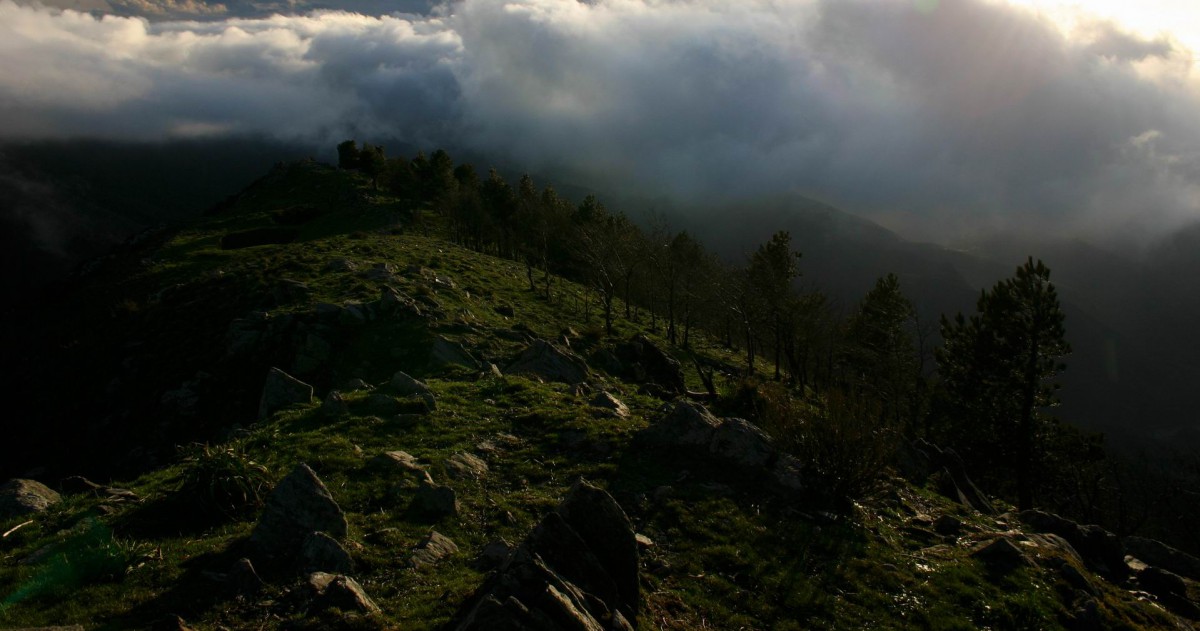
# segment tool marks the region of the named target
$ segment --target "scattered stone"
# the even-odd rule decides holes
[[[61,496],[55,491],[41,483],[34,480],[22,479],[13,479],[0,486],[0,520],[35,513],[44,512],[61,501]]]
[[[306,537],[300,549],[300,565],[304,571],[323,571],[335,573],[344,573],[354,571],[354,562],[349,553],[339,542],[323,532],[313,532]]]
[[[459,513],[459,506],[456,494],[452,488],[444,485],[439,485],[427,479],[422,481],[414,495],[410,508],[414,512],[431,517],[438,518],[449,516],[456,517]]]
[[[445,464],[447,473],[452,477],[460,479],[480,479],[486,476],[489,470],[488,465],[481,459],[473,454],[465,453],[456,453],[449,458]]]
[[[259,413],[259,419],[266,418],[276,411],[297,403],[306,404],[311,403],[313,392],[313,387],[291,376],[277,368],[271,368],[266,379],[260,400]]]
[[[1122,539],[1125,552],[1150,565],[1161,568],[1190,579],[1200,581],[1200,559],[1155,540],[1141,537],[1129,536]]]
[[[324,484],[306,464],[300,464],[279,483],[267,498],[262,514],[251,535],[250,542],[269,558],[294,555],[309,533],[323,532],[336,537],[345,537],[347,530],[347,523],[344,515]]]
[[[381,290],[380,298],[377,304],[380,312],[384,314],[394,314],[413,317],[422,317],[423,313],[417,302],[409,296],[389,286],[385,286]]]
[[[428,478],[428,474],[425,469],[414,456],[404,451],[395,450],[397,451],[388,451],[378,455],[371,460],[372,465],[379,468],[394,468],[406,474],[422,480]]]
[[[607,416],[615,418],[628,418],[630,414],[628,407],[621,401],[607,391],[601,391],[590,401],[590,405],[600,409],[603,416]]]
[[[416,568],[434,565],[446,558],[458,552],[458,547],[451,539],[432,530],[423,542],[414,548],[413,552],[408,562],[409,567]]]
[[[646,549],[653,548],[655,545],[654,541],[647,536],[639,533],[635,534],[635,539],[639,549]]]
[[[536,340],[503,370],[507,374],[524,375],[547,381],[575,384],[586,381],[589,375],[586,363],[576,355],[568,351],[563,350],[544,340]]]
[[[359,583],[352,578],[344,575],[338,575],[321,572],[315,572],[309,575],[307,583],[315,604],[318,609],[335,608],[345,611],[355,611],[371,614],[379,613],[380,609],[367,595]]]
[[[500,379],[504,376],[500,368],[494,363],[490,363],[489,365],[488,374],[493,378]]]
[[[435,366],[441,367],[457,365],[476,370],[480,369],[483,364],[473,356],[460,344],[438,337],[434,341],[430,351],[430,363]]]
[[[1007,537],[999,537],[989,541],[980,543],[974,547],[970,553],[971,557],[979,560],[992,571],[1007,572],[1015,569],[1023,565],[1033,564],[1020,548]]]
[[[362,274],[364,278],[380,283],[390,284],[395,283],[398,279],[395,275],[393,266],[385,262],[376,264]]]
[[[335,418],[343,416],[349,413],[349,407],[345,399],[339,391],[333,390],[328,393],[321,405],[321,413],[328,418]]]

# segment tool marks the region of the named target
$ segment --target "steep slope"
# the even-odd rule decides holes
[[[1187,628],[1188,598],[1111,564],[1110,555],[1037,533],[1062,524],[1026,525],[967,496],[959,466],[899,444],[905,463],[852,504],[829,495],[833,483],[746,421],[717,418],[679,394],[678,380],[697,389],[696,375],[682,372],[645,323],[618,319],[615,337],[605,337],[577,287],[562,280],[551,303],[526,290],[523,267],[421,234],[420,211],[370,191],[360,178],[315,163],[280,168],[238,196],[222,214],[139,242],[105,262],[47,313],[46,332],[74,335],[52,359],[73,364],[37,400],[62,418],[29,415],[73,447],[46,464],[64,475],[81,471],[80,444],[95,444],[97,472],[136,455],[138,473],[104,485],[62,479],[64,499],[43,512],[0,515],[0,626],[80,624],[89,629],[172,628],[492,628],[479,620],[535,619],[551,628],[699,629],[768,628]],[[695,351],[718,364],[733,358],[701,339]],[[92,429],[88,408],[113,412]],[[23,447],[40,458],[54,441]],[[173,444],[208,440],[175,452]]]

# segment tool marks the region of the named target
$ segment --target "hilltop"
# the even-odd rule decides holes
[[[23,374],[27,425],[13,429],[5,471],[50,482],[60,493],[30,485],[21,492],[48,498],[31,513],[0,505],[0,627],[77,624],[87,629],[170,628],[497,628],[518,619],[530,628],[749,629],[777,628],[1088,629],[1192,628],[1198,619],[1195,559],[1174,549],[1035,511],[1021,512],[974,487],[970,462],[871,424],[867,408],[814,395],[786,412],[806,422],[789,426],[777,417],[792,401],[766,373],[744,375],[740,351],[699,330],[687,349],[670,343],[650,312],[614,308],[609,332],[592,289],[559,275],[533,288],[527,265],[463,247],[445,238],[448,227],[424,205],[377,189],[366,175],[309,161],[282,165],[199,220],[147,233],[84,269],[42,312],[18,357],[54,360],[54,381],[41,369]]]

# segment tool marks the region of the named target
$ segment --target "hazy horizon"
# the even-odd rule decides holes
[[[324,147],[345,138],[393,138],[420,147],[453,146],[613,194],[668,199],[680,205],[788,192],[802,194],[872,219],[910,239],[949,243],[992,232],[1077,236],[1097,242],[1143,245],[1200,218],[1200,82],[1194,74],[1196,35],[1187,28],[1185,5],[1159,0],[1163,31],[1146,15],[1103,1],[1075,11],[1054,0],[803,1],[724,3],[713,0],[659,1],[464,0],[432,7],[426,2],[373,3],[374,15],[328,10],[331,5],[361,10],[369,4],[266,3],[159,0],[56,0],[92,13],[0,2],[0,59],[9,70],[0,78],[0,142],[78,138],[145,141],[254,135]]]

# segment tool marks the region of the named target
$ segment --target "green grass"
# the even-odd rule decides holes
[[[369,190],[361,177],[334,170],[308,167],[276,173],[224,215],[197,220],[155,247],[112,262],[80,297],[81,318],[91,321],[75,342],[99,353],[125,353],[124,340],[137,340],[162,390],[192,378],[195,367],[172,368],[180,356],[225,365],[223,342],[231,320],[262,308],[274,318],[310,313],[318,303],[363,303],[377,299],[383,283],[352,273],[324,273],[327,262],[345,257],[363,269],[386,262],[396,269],[395,289],[438,306],[436,318],[374,320],[345,337],[315,380],[319,395],[354,376],[381,385],[398,369],[427,381],[439,401],[435,412],[396,420],[359,413],[328,419],[314,402],[255,423],[249,405],[219,411],[237,429],[211,441],[210,450],[237,456],[202,471],[194,447],[151,472],[119,482],[143,498],[140,504],[117,504],[112,516],[96,512],[103,499],[75,495],[0,541],[0,627],[79,623],[93,630],[143,627],[171,613],[200,628],[276,628],[300,624],[305,614],[286,593],[300,578],[276,568],[259,568],[272,585],[257,598],[235,599],[214,578],[247,552],[245,542],[256,517],[254,510],[195,510],[197,489],[218,488],[218,501],[245,489],[261,465],[266,479],[278,480],[301,461],[315,469],[349,518],[348,547],[359,565],[354,575],[386,613],[381,619],[353,623],[363,628],[437,629],[486,578],[471,562],[477,551],[495,538],[518,543],[580,476],[610,488],[641,532],[656,542],[643,556],[641,629],[1004,629],[1061,627],[1065,605],[1048,571],[1032,569],[997,578],[968,557],[968,541],[917,542],[904,531],[911,514],[958,514],[976,534],[1000,529],[992,520],[966,513],[942,497],[897,481],[841,516],[824,516],[821,506],[788,504],[733,472],[679,454],[632,449],[631,438],[655,419],[663,402],[597,370],[591,385],[610,391],[632,408],[630,419],[600,418],[571,387],[456,368],[431,368],[425,360],[435,335],[461,343],[481,360],[503,366],[522,349],[514,325],[553,340],[567,327],[588,334],[572,342],[580,353],[647,331],[647,323],[616,319],[614,340],[602,337],[597,307],[586,318],[572,298],[584,289],[557,279],[553,302],[528,289],[523,267],[404,229],[413,208]],[[404,449],[426,464],[436,480],[454,487],[463,509],[459,518],[431,521],[408,512],[413,486],[369,464],[375,454]],[[300,239],[292,244],[220,250],[221,235],[273,224],[272,213],[300,204],[326,204],[331,210],[302,226]],[[1166,626],[1163,614],[1114,588],[1104,589],[1101,606],[1115,629]],[[435,567],[410,571],[403,560],[431,528],[451,537],[463,552]],[[453,480],[443,463],[457,452],[477,453],[490,464],[483,480]],[[696,333],[694,352],[737,366],[737,354]],[[308,284],[308,296],[263,302],[283,278]],[[253,404],[262,375],[248,370],[243,398]],[[702,389],[684,351],[672,349],[683,361],[688,387]],[[369,394],[345,393],[353,411]],[[346,623],[328,618],[306,622],[309,628]],[[515,308],[515,318],[497,313],[499,304]],[[48,550],[39,562],[21,563],[39,550]],[[453,287],[432,281],[434,274],[453,281]],[[3,531],[25,520],[0,522]]]

